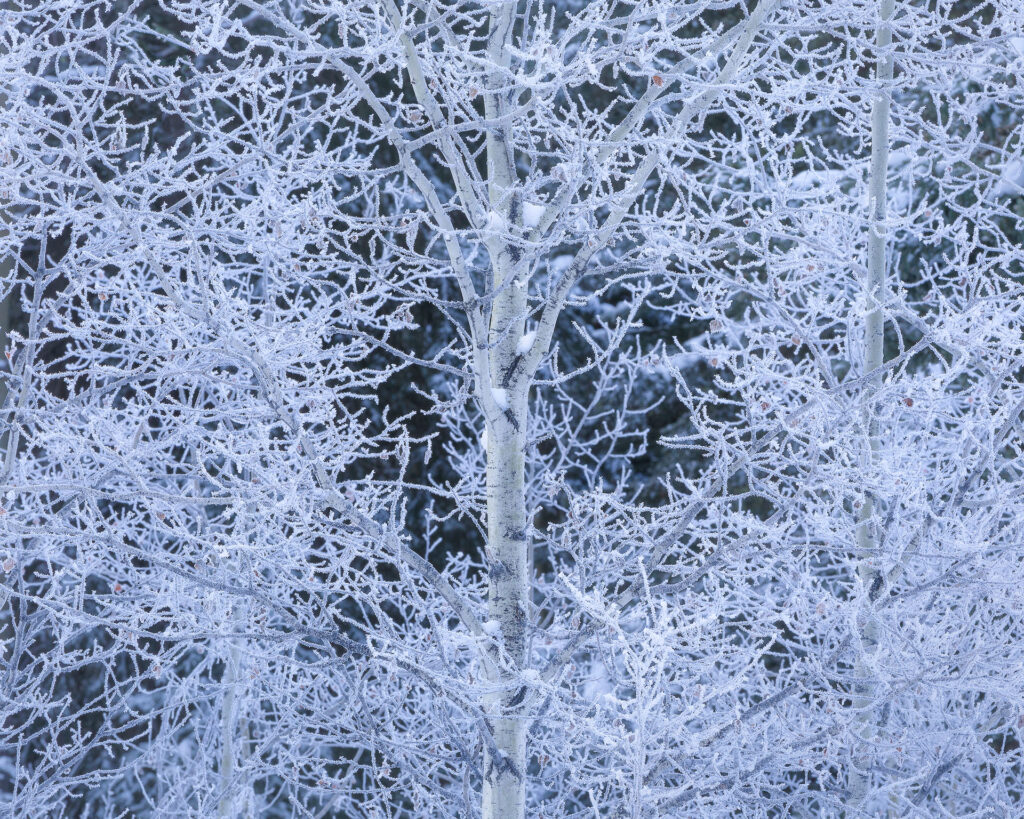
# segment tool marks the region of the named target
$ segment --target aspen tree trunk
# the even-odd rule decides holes
[[[13,288],[6,298],[0,297],[0,351],[7,349],[11,327],[11,302],[15,296]],[[14,255],[16,250],[12,245],[5,254],[0,257],[0,278],[8,276],[14,268]],[[0,243],[10,235],[7,226],[11,218],[7,208],[0,204]],[[4,406],[7,395],[7,380],[0,380],[0,409]],[[0,87],[0,110],[6,109],[7,95]],[[0,2],[0,9],[6,9],[9,4]],[[1,443],[4,436],[0,436]]]
[[[516,678],[526,662],[526,618],[529,582],[527,572],[529,539],[525,505],[525,439],[527,404],[525,384],[509,384],[516,346],[526,305],[525,290],[516,286],[516,249],[503,237],[491,247],[494,294],[490,328],[489,380],[494,390],[504,390],[506,407],[495,406],[489,426],[487,460],[488,568],[489,574],[488,617],[500,625],[498,634],[504,658],[490,682],[496,689],[487,702],[496,748],[485,753],[482,810],[483,819],[520,819],[525,816],[525,732],[514,703]],[[506,125],[489,129],[487,144],[490,206],[501,224],[512,230],[518,218],[518,204],[512,188],[513,166]],[[489,78],[485,104],[489,121],[501,118],[507,108],[503,92],[493,90],[507,82],[500,70],[509,65],[507,44],[511,34],[515,5],[507,2],[492,17],[488,52],[495,69]]]
[[[9,335],[11,328],[11,304],[14,294],[13,288],[7,298],[0,298],[0,350],[7,350],[9,342]],[[0,260],[0,278],[8,276],[13,268],[14,262],[14,249],[12,248],[9,254]],[[4,240],[9,232],[6,227],[8,217],[6,211],[0,211],[0,241]],[[0,379],[0,409],[4,406],[7,396],[7,381]],[[0,94],[0,107],[5,99]],[[6,436],[0,435],[0,444]]]
[[[486,703],[496,748],[485,750],[482,802],[482,819],[523,819],[525,815],[525,780],[526,748],[524,723],[517,713],[517,682],[526,663],[526,633],[530,588],[528,573],[530,541],[525,498],[525,450],[528,403],[528,379],[515,369],[521,360],[515,350],[524,328],[527,305],[525,282],[519,278],[526,275],[521,238],[521,198],[514,185],[516,176],[507,115],[510,80],[508,72],[517,3],[506,1],[492,10],[487,45],[489,67],[484,101],[488,127],[486,142],[489,205],[501,228],[500,235],[488,240],[493,278],[487,379],[493,394],[485,397],[485,408],[489,405],[487,446],[488,616],[500,626],[498,636],[504,659],[491,673],[493,690]],[[494,402],[495,391],[504,397]]]
[[[871,113],[871,156],[869,187],[868,293],[873,306],[866,318],[864,329],[864,372],[879,370],[884,360],[884,318],[882,308],[886,285],[886,183],[889,147],[889,121],[890,115],[889,82],[893,76],[892,36],[890,23],[895,7],[895,0],[881,0],[875,38],[878,55],[876,78],[881,86],[876,90]],[[881,572],[878,553],[879,535],[874,517],[874,498],[868,494],[859,513],[856,534],[860,558],[858,575],[865,589],[869,590],[866,618],[861,635],[861,649],[855,668],[855,676],[858,681],[854,706],[860,713],[861,737],[865,744],[864,752],[855,756],[849,779],[851,806],[862,806],[870,787],[872,756],[870,749],[874,708],[875,686],[872,680],[871,657],[877,649],[878,623],[871,610]],[[878,423],[872,407],[873,398],[883,383],[880,371],[871,380],[864,395],[868,432],[866,459],[873,463],[880,448]]]
[[[219,776],[223,792],[218,807],[218,817],[240,817],[252,815],[255,799],[251,783],[246,780],[240,785],[232,782],[240,767],[244,768],[250,756],[250,738],[249,723],[246,717],[247,689],[245,674],[248,664],[243,653],[244,646],[234,638],[224,659],[225,666],[223,679],[225,690],[221,703],[220,725],[221,736]],[[226,620],[233,623],[235,628],[243,630],[247,621],[245,610],[234,614],[228,613]]]
[[[220,768],[221,786],[224,792],[219,804],[218,817],[232,817],[236,815],[235,808],[236,801],[233,795],[232,778],[234,774],[236,754],[235,744],[237,707],[236,698],[238,683],[240,652],[238,645],[233,642],[226,662],[225,675],[227,687],[222,701],[221,712],[221,757]]]
[[[248,721],[245,717],[247,693],[247,687],[244,673],[248,664],[245,660],[241,638],[232,637],[229,642],[222,680],[225,686],[225,691],[221,701],[221,733],[219,773],[223,792],[218,808],[218,817],[237,817],[251,815],[254,800],[251,784],[247,782],[241,787],[235,786],[232,781],[241,762],[243,768],[249,757],[249,738]],[[236,632],[245,633],[249,622],[249,611],[247,603],[239,602],[224,611],[224,619]],[[248,506],[243,516],[239,516],[239,524],[243,530],[248,528]],[[232,559],[230,566],[236,575],[241,572],[241,567]],[[247,468],[243,474],[246,481],[251,481],[253,476]],[[270,326],[269,320],[265,318],[265,323]]]
[[[498,294],[492,307],[490,371],[490,382],[507,396],[504,406],[492,406],[488,423],[487,448],[487,501],[488,617],[499,625],[498,637],[502,651],[501,663],[494,667],[490,681],[495,690],[486,700],[497,750],[485,752],[482,814],[485,819],[522,819],[525,815],[525,726],[516,709],[520,696],[517,683],[527,662],[527,625],[530,597],[529,556],[532,549],[525,494],[525,454],[528,405],[528,380],[513,377],[519,359],[514,348],[524,329],[525,289],[516,286],[518,267],[507,265],[507,247],[499,264],[495,265]]]
[[[528,405],[528,380],[515,370],[521,359],[514,349],[525,328],[526,290],[517,284],[526,270],[511,261],[517,256],[515,245],[503,246],[494,265],[496,296],[493,303],[490,329],[489,382],[505,398],[491,406],[488,416],[486,487],[487,499],[488,618],[500,626],[498,633],[503,656],[489,683],[495,688],[487,703],[497,751],[485,754],[482,815],[486,819],[522,819],[525,815],[525,787],[524,776],[526,756],[524,723],[517,714],[517,682],[527,662],[526,635],[530,596],[529,557],[532,546],[525,499],[525,454]],[[519,206],[515,202],[508,212],[515,213]]]
[[[525,816],[525,788],[524,773],[526,757],[524,722],[515,714],[516,678],[526,662],[526,628],[529,581],[527,574],[529,540],[525,503],[524,443],[525,397],[520,396],[509,404],[509,413],[518,417],[519,429],[515,428],[510,417],[501,420],[491,428],[488,437],[487,485],[489,574],[488,614],[500,627],[500,642],[509,667],[495,672],[490,682],[497,690],[489,697],[488,708],[497,752],[489,750],[485,754],[482,815],[486,819],[520,819]]]

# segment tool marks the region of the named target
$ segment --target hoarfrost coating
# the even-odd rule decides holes
[[[1021,4],[1015,0],[933,3],[886,0],[447,2],[115,3],[12,0],[0,11],[4,129],[0,135],[0,330],[0,691],[0,814],[15,816],[375,817],[1014,816],[1020,808],[1022,700],[1022,373]]]

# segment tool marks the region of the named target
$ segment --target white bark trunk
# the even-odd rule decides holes
[[[526,755],[524,724],[515,711],[516,682],[526,661],[526,635],[529,583],[527,572],[529,542],[525,503],[524,437],[525,403],[522,396],[516,396],[510,403],[508,413],[521,419],[517,430],[508,417],[493,425],[488,436],[487,497],[488,505],[489,617],[500,625],[499,639],[504,656],[501,668],[496,668],[490,681],[496,690],[488,697],[487,708],[493,730],[496,750],[485,754],[482,814],[485,819],[520,819],[525,816],[525,789],[524,774]]]
[[[13,289],[7,298],[0,298],[0,350],[6,351],[8,347],[11,327],[11,303],[14,294]],[[0,278],[4,278],[10,275],[14,262],[14,250],[12,249],[10,254],[0,261]],[[6,238],[9,232],[6,227],[7,221],[7,215],[5,210],[0,217],[0,239]],[[0,409],[4,406],[7,396],[7,383],[5,379],[0,379]],[[4,97],[0,94],[0,105],[2,105]],[[0,434],[0,444],[6,436]]]
[[[488,119],[499,124],[489,128],[486,140],[489,206],[504,227],[500,236],[491,237],[488,243],[492,263],[493,283],[487,373],[477,380],[493,393],[483,398],[488,417],[487,470],[487,552],[489,579],[488,617],[498,623],[502,659],[490,672],[493,691],[485,702],[496,745],[485,752],[482,800],[482,819],[523,819],[525,815],[525,776],[526,754],[525,725],[518,712],[517,685],[527,661],[526,638],[530,588],[528,572],[530,543],[525,494],[525,449],[529,384],[522,374],[522,357],[516,349],[525,327],[526,289],[516,285],[518,276],[527,274],[521,263],[523,254],[518,235],[522,230],[520,197],[513,189],[515,170],[507,123],[507,79],[516,3],[507,1],[492,12],[487,49],[493,70],[488,74],[485,108]],[[503,399],[496,402],[493,390],[505,391]]]
[[[507,400],[492,405],[489,412],[487,444],[488,617],[500,625],[498,636],[503,657],[492,669],[490,683],[495,689],[486,702],[496,747],[485,754],[482,811],[483,819],[522,819],[525,815],[525,725],[517,712],[517,682],[527,662],[526,640],[530,587],[528,571],[531,540],[526,511],[525,486],[525,455],[528,391],[526,380],[508,380],[517,355],[515,348],[522,331],[525,297],[521,288],[508,286],[495,300],[492,314],[490,383],[506,391]]]
[[[871,159],[869,183],[868,293],[873,306],[866,318],[864,329],[864,372],[878,371],[884,362],[884,318],[881,306],[885,298],[886,276],[886,184],[889,148],[889,121],[890,115],[889,82],[893,76],[892,37],[890,23],[895,7],[895,0],[881,0],[876,35],[877,56],[876,77],[882,85],[876,92],[871,111]],[[854,756],[849,778],[851,806],[858,807],[862,805],[870,789],[872,758],[869,746],[873,740],[874,704],[876,693],[872,657],[877,649],[878,623],[872,612],[875,587],[881,578],[877,552],[879,540],[874,514],[874,499],[868,494],[859,513],[856,534],[861,557],[857,572],[863,586],[869,593],[861,636],[861,649],[855,665],[855,676],[858,681],[854,706],[858,711],[864,749]],[[876,458],[880,445],[878,424],[871,406],[875,394],[882,384],[882,374],[878,372],[865,391],[868,437],[865,458],[869,464]]]
[[[520,370],[522,359],[516,348],[525,326],[526,290],[514,285],[514,277],[525,272],[512,262],[511,246],[503,246],[494,262],[496,296],[492,308],[489,337],[490,351],[487,377],[481,380],[492,390],[503,390],[502,401],[487,395],[488,434],[487,443],[488,617],[500,625],[501,663],[492,667],[490,682],[495,692],[488,697],[487,709],[493,729],[496,751],[485,754],[482,813],[483,819],[522,819],[525,815],[525,726],[518,713],[517,685],[527,661],[526,636],[530,597],[529,558],[532,543],[527,517],[525,491],[525,454],[529,383]]]
[[[221,758],[220,767],[221,787],[224,792],[219,804],[218,817],[236,817],[236,803],[232,781],[234,775],[236,754],[235,745],[237,707],[236,698],[238,683],[240,652],[237,644],[232,643],[226,663],[225,674],[227,687],[222,702],[221,725]]]
[[[11,329],[11,304],[14,298],[14,289],[4,298],[0,298],[0,351],[6,351],[9,340],[9,334]],[[14,268],[15,253],[19,250],[8,243],[8,252],[0,258],[0,278],[7,278]],[[6,207],[0,207],[0,239],[6,239],[9,234],[8,226],[11,217]],[[0,409],[2,409],[7,396],[7,383],[5,379],[0,379]],[[5,108],[8,97],[0,88],[0,109]],[[0,446],[6,436],[0,434]],[[0,8],[7,8],[9,4],[1,3]]]
[[[218,817],[240,817],[251,815],[252,792],[248,782],[240,786],[235,780],[238,776],[239,761],[244,767],[249,751],[248,723],[244,716],[246,711],[247,687],[245,676],[247,668],[241,639],[231,636],[227,645],[227,651],[222,679],[225,689],[221,704],[221,756],[219,769],[222,793],[218,808]],[[233,632],[245,632],[249,619],[247,605],[243,603],[237,607],[231,604],[224,612],[224,621]],[[241,571],[233,560],[232,569],[236,574]],[[241,519],[240,524],[245,528],[246,522]],[[246,478],[252,480],[247,470]]]

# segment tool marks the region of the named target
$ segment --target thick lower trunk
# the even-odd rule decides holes
[[[529,605],[528,555],[530,542],[525,505],[525,397],[519,396],[511,402],[507,413],[489,430],[487,460],[488,551],[489,573],[488,616],[500,626],[496,633],[503,652],[502,667],[495,670],[490,681],[494,689],[486,704],[495,744],[485,755],[482,809],[483,819],[520,819],[525,816],[525,780],[526,748],[524,724],[517,711],[517,681],[526,662],[526,635]]]

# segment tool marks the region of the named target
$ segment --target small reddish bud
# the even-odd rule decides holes
[[[11,572],[15,565],[15,562],[13,558],[7,556],[4,560],[2,565],[4,572]]]
[[[119,583],[115,583],[114,587],[113,588],[114,592],[121,592],[122,590],[122,585]]]
[[[909,397],[904,397],[903,402],[907,407],[911,407],[915,404],[914,403],[913,399]]]
[[[797,335],[793,335],[789,338],[793,346],[799,346],[801,342],[800,341],[799,337],[795,336]]]
[[[761,401],[760,406],[761,410],[767,410],[769,407],[769,403],[765,401]]]
[[[664,80],[661,75],[655,74],[652,78],[652,83],[656,86],[661,88],[664,84]]]

